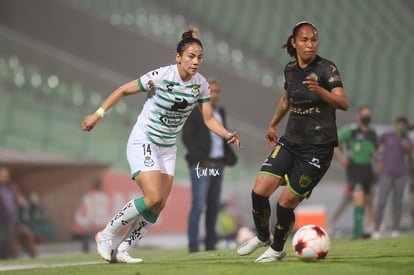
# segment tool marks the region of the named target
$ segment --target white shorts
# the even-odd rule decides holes
[[[146,143],[134,141],[129,140],[127,146],[127,158],[129,163],[132,179],[134,179],[140,172],[149,171],[154,171],[159,170],[163,174],[168,174],[174,176],[176,161],[176,152],[177,150],[176,146],[168,147],[163,147],[150,143]]]

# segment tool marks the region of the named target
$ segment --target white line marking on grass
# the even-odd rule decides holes
[[[66,263],[46,264],[32,264],[12,265],[8,265],[0,266],[0,272],[3,271],[21,270],[25,269],[44,268],[66,267],[72,266],[89,265],[100,264],[105,262],[99,261],[92,261],[90,262],[82,262]]]

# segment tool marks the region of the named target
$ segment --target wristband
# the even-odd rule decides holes
[[[103,118],[106,112],[105,111],[101,106],[95,113],[102,118]]]

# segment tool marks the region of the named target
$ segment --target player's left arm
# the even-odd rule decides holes
[[[309,90],[317,95],[323,100],[327,102],[329,104],[334,108],[340,109],[346,111],[349,107],[349,103],[344,91],[345,90],[341,87],[336,87],[329,91],[321,86],[319,85],[318,80],[315,79],[311,77],[307,77],[305,81],[303,83],[307,86]]]
[[[200,102],[199,105],[200,111],[203,117],[204,122],[209,129],[218,135],[222,137],[227,140],[228,143],[231,143],[240,148],[240,142],[238,137],[237,132],[229,132],[215,117],[213,111],[212,106],[210,102]]]
[[[335,64],[330,62],[321,65],[321,74],[318,79],[313,76],[307,76],[303,84],[307,85],[309,90],[317,95],[323,100],[329,104],[334,108],[339,109],[346,111],[349,107],[349,103],[344,90],[340,74]]]

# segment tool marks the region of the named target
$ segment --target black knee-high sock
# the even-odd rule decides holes
[[[277,204],[277,211],[276,209],[277,222],[274,231],[274,240],[272,245],[270,246],[275,250],[281,252],[283,249],[286,241],[292,228],[293,228],[295,222],[295,218],[294,209],[290,208],[286,208],[282,207],[278,202]]]
[[[255,225],[257,232],[257,236],[262,242],[269,240],[270,235],[269,228],[269,221],[271,210],[269,201],[268,197],[263,196],[259,195],[252,191],[252,205],[253,207],[252,212]]]

